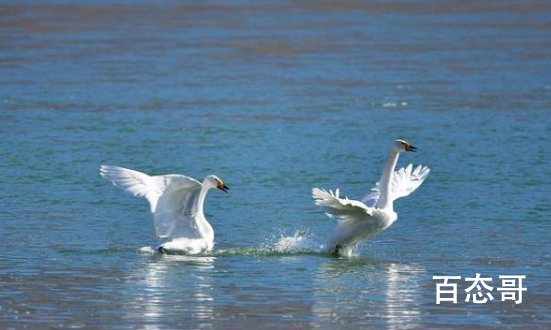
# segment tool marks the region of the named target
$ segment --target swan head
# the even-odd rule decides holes
[[[398,139],[396,140],[395,140],[393,148],[399,152],[408,152],[406,151],[412,152],[416,152],[417,148],[415,147],[410,143],[404,140]]]
[[[216,188],[221,190],[227,193],[229,189],[221,179],[215,175],[210,175],[205,178],[203,184],[207,186],[206,187],[210,189],[212,188]]]

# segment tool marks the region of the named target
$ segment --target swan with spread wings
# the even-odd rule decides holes
[[[163,243],[157,248],[160,253],[170,252],[188,254],[195,254],[212,251],[214,244],[214,230],[205,217],[203,211],[203,206],[208,189],[217,188],[227,193],[229,189],[220,178],[214,175],[207,176],[202,183],[190,177],[178,174],[151,176],[141,172],[116,166],[102,165],[100,169],[100,175],[122,189],[136,197],[144,197],[149,203],[153,217],[156,236]]]
[[[417,148],[403,140],[395,140],[391,150],[390,155],[379,182],[378,181],[370,194],[360,201],[341,197],[339,189],[327,191],[323,189],[315,188],[312,191],[315,204],[323,208],[330,218],[339,218],[340,221],[335,230],[330,241],[329,250],[335,254],[350,255],[360,243],[391,226],[399,218],[393,207],[393,203],[396,199],[407,196],[419,187],[427,177],[430,171],[428,167],[420,165],[414,168],[411,163],[406,167],[395,170],[400,152],[416,152]]]

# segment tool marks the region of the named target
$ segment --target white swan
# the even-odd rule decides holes
[[[415,152],[417,149],[409,143],[403,140],[395,140],[389,158],[380,180],[372,190],[370,194],[360,201],[340,197],[339,188],[334,192],[316,188],[312,190],[314,200],[316,205],[323,207],[329,217],[341,219],[330,240],[329,248],[333,253],[349,255],[360,243],[384,230],[397,220],[397,214],[393,209],[393,203],[396,199],[407,196],[419,187],[431,171],[428,167],[419,165],[414,170],[411,164],[394,172],[400,152],[407,151]]]
[[[214,230],[205,217],[203,211],[204,200],[209,189],[216,188],[226,192],[230,189],[215,175],[208,175],[201,183],[194,179],[183,175],[175,174],[152,176],[136,171],[116,166],[100,165],[100,175],[104,178],[109,180],[115,185],[137,197],[143,197],[148,200],[153,217],[156,235],[163,243],[158,248],[160,253],[173,252],[187,254],[196,254],[211,251],[214,245]]]

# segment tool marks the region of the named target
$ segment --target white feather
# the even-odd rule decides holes
[[[344,219],[352,217],[371,215],[373,210],[360,201],[350,200],[347,198],[344,199],[339,197],[340,190],[338,188],[334,194],[331,189],[328,193],[325,189],[313,188],[312,193],[316,205],[323,207],[329,217],[333,218],[334,217]]]
[[[419,187],[429,174],[430,168],[419,165],[415,168],[410,164],[406,167],[394,171],[401,151],[414,150],[410,144],[402,140],[396,140],[390,154],[387,164],[384,169],[381,179],[384,183],[383,188],[379,182],[362,201],[351,200],[347,198],[340,198],[340,192],[337,188],[335,192],[316,188],[311,191],[316,205],[322,207],[330,218],[336,217],[342,219],[333,233],[329,246],[329,250],[340,254],[350,254],[353,249],[364,240],[388,228],[398,217],[393,208],[393,201],[399,198],[407,196]],[[380,197],[382,193],[384,198]]]
[[[134,196],[146,198],[150,204],[150,208],[153,215],[156,234],[158,238],[165,242],[162,247],[168,250],[175,250],[186,253],[196,253],[213,248],[214,231],[204,216],[202,209],[205,194],[208,189],[215,187],[216,183],[205,186],[193,178],[177,174],[150,176],[144,173],[116,166],[102,165],[100,169],[100,175],[122,189]],[[211,183],[210,176],[204,179]]]
[[[396,170],[392,178],[390,189],[390,197],[391,201],[407,196],[417,189],[425,180],[430,172],[430,167],[419,165],[413,170],[413,165],[409,164],[407,167]],[[380,196],[379,182],[371,189],[371,193],[364,197],[362,200],[367,206],[375,206]]]

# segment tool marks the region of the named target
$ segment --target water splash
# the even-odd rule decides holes
[[[229,256],[243,256],[266,257],[280,256],[303,255],[334,256],[325,250],[325,245],[319,243],[316,236],[307,229],[296,230],[293,235],[288,235],[282,230],[269,236],[269,238],[257,248],[236,248],[216,250],[204,255],[220,257]]]
[[[216,249],[210,252],[193,255],[193,257],[217,257],[240,256],[268,257],[273,256],[306,255],[313,255],[334,257],[334,254],[327,250],[327,246],[323,243],[308,229],[300,229],[295,231],[292,235],[288,235],[284,230],[280,230],[276,233],[271,234],[267,240],[258,247],[237,247],[226,249]],[[83,252],[87,254],[109,254],[125,252],[132,250],[136,251],[142,254],[153,255],[159,255],[158,251],[153,246],[145,246],[136,250],[132,249],[107,249],[82,251],[72,250],[61,250],[62,253],[76,253]],[[348,257],[355,256],[356,249],[344,249],[341,253],[341,257]],[[169,251],[168,255],[186,255]]]
[[[253,256],[257,257],[264,256],[277,256],[300,255],[310,255],[333,256],[326,250],[326,246],[318,241],[317,237],[307,229],[297,230],[293,235],[288,235],[283,231],[272,235],[263,243],[259,247],[245,248],[217,249],[207,253],[202,253],[194,256],[203,257],[245,256]],[[149,246],[145,246],[137,250],[141,253],[146,254],[157,254],[156,250]],[[172,255],[176,253],[168,253]]]
[[[324,244],[320,244],[317,240],[316,236],[307,229],[300,230],[297,230],[292,236],[288,236],[283,232],[281,232],[277,235],[272,235],[268,242],[264,244],[264,248],[281,253],[285,253],[314,252],[319,253],[324,252],[325,248]]]
[[[154,254],[158,251],[154,250],[151,246],[144,246],[137,250],[141,253],[148,254]]]

